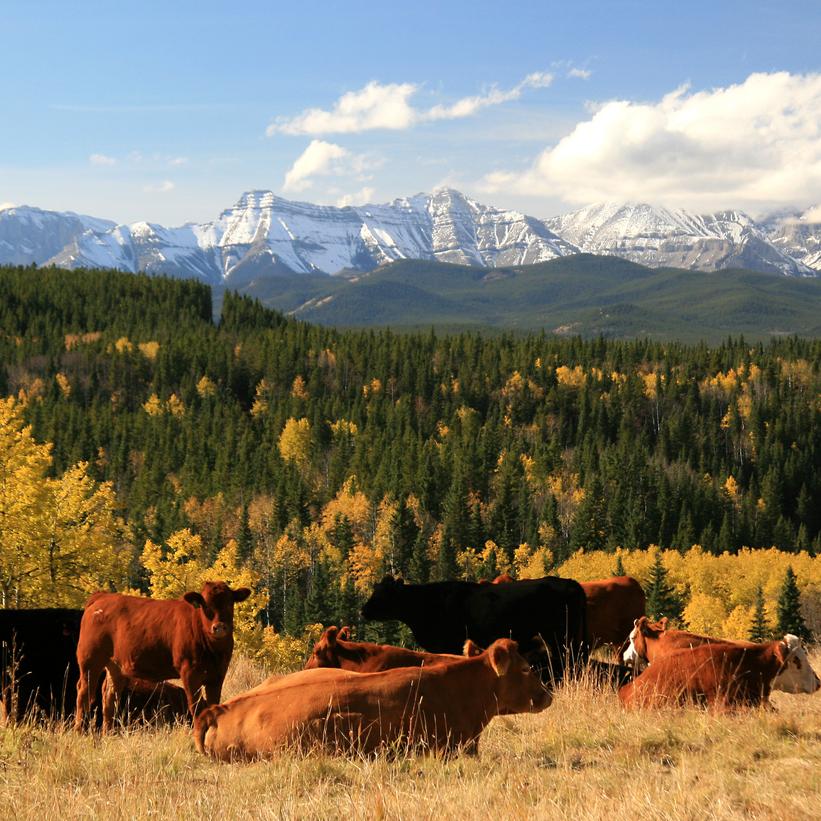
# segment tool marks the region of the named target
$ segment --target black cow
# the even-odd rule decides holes
[[[54,608],[37,609],[0,609],[0,687],[4,715],[19,721],[29,711],[36,710],[56,718],[63,718],[73,710],[79,671],[76,659],[76,648],[83,611],[78,609]]]
[[[398,619],[410,627],[417,642],[427,651],[438,653],[460,653],[466,639],[470,639],[483,648],[500,638],[511,638],[518,642],[522,652],[544,671],[551,668],[554,679],[561,679],[567,658],[575,662],[585,660],[588,652],[585,593],[579,583],[573,580],[554,577],[492,585],[461,581],[446,581],[417,585],[387,575],[375,587],[372,595],[361,611],[366,620]]]

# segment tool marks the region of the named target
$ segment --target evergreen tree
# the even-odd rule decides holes
[[[682,603],[679,597],[675,592],[667,577],[667,571],[663,563],[661,552],[657,550],[651,571],[650,581],[646,591],[646,608],[648,615],[656,619],[666,616],[672,621],[680,618],[682,611]]]
[[[243,504],[241,514],[240,524],[237,541],[238,554],[241,561],[247,562],[253,552],[253,538],[249,522],[249,513],[247,504]]]
[[[626,575],[622,560],[621,554],[618,554],[617,557],[613,575],[616,576],[622,576]]]
[[[804,621],[800,606],[800,595],[795,574],[791,566],[787,566],[785,577],[779,596],[777,606],[777,631],[780,636],[790,633],[808,641],[812,636]]]
[[[758,586],[754,605],[753,618],[748,638],[752,641],[757,642],[766,641],[772,634],[766,619],[765,602],[762,587]]]

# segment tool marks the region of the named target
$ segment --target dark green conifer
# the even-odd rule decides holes
[[[810,640],[811,636],[803,617],[800,605],[800,593],[797,583],[796,576],[791,566],[787,566],[784,581],[779,595],[777,607],[777,631],[779,635],[792,634],[804,640]]]
[[[753,618],[748,638],[755,642],[762,642],[770,639],[771,631],[766,619],[765,602],[762,587],[759,585],[756,592],[756,596],[754,604]]]

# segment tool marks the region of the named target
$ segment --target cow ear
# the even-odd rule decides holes
[[[339,628],[335,626],[329,626],[324,632],[319,641],[331,646],[333,646],[336,642],[337,637],[339,632]]]
[[[343,626],[338,630],[337,638],[340,639],[350,641],[351,639],[351,630],[350,626]]]
[[[480,655],[483,651],[477,644],[470,639],[467,639],[463,647],[463,655],[466,657],[472,657]]]
[[[649,620],[647,616],[643,616],[637,620],[635,624],[639,629],[640,632],[646,635],[646,631],[649,623]]]
[[[511,661],[510,652],[507,646],[496,642],[488,649],[490,665],[498,677],[504,676],[508,671]]]
[[[662,631],[666,631],[668,628],[668,624],[669,620],[667,616],[660,618],[659,623]]]
[[[787,662],[790,651],[789,645],[783,640],[777,642],[775,646],[775,655],[780,664],[783,665]]]
[[[243,587],[237,589],[233,591],[233,602],[241,602],[245,600],[250,596],[252,591],[248,587]]]
[[[182,598],[195,608],[205,607],[205,601],[201,593],[191,591],[185,593]]]

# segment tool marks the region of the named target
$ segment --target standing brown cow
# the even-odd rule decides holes
[[[586,596],[588,630],[592,647],[608,644],[618,652],[618,662],[629,641],[628,637],[636,619],[645,614],[646,598],[640,583],[634,578],[629,576],[617,576],[580,583]]]
[[[191,715],[196,715],[200,707],[200,691],[205,687],[205,704],[219,703],[223,681],[233,652],[233,605],[244,600],[252,593],[247,587],[233,590],[223,582],[205,582],[201,592],[188,592],[179,600],[154,600],[113,593],[95,593],[89,599],[82,618],[77,653],[80,677],[78,682],[75,728],[81,729],[94,701],[100,675],[106,670],[108,678],[103,705],[103,732],[111,729],[116,703],[125,685],[124,677],[133,677],[156,681],[181,678]]]

